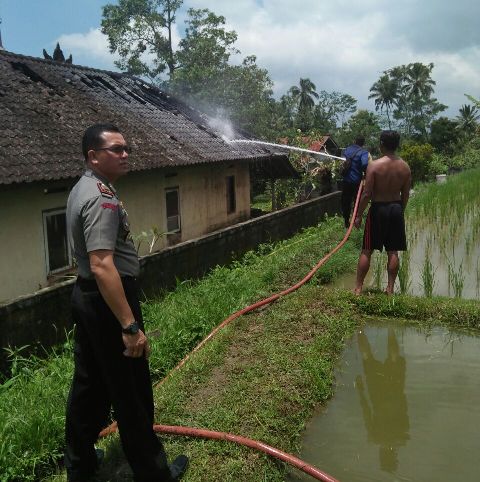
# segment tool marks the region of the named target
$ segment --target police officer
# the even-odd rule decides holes
[[[145,335],[136,282],[139,271],[139,261],[129,230],[128,216],[111,183],[128,172],[128,155],[130,150],[118,128],[110,124],[96,124],[86,130],[81,144],[88,169],[70,192],[67,204],[67,221],[70,241],[78,267],[78,277],[72,293],[72,314],[75,325],[74,374],[67,404],[65,464],[69,482],[88,480],[98,467],[97,455],[94,444],[100,431],[108,422],[111,405],[114,410],[125,455],[132,469],[135,481],[144,482],[179,480],[186,469],[189,460],[182,454],[169,465],[162,445],[153,430],[154,414],[153,395],[147,359],[150,351],[149,343]]]

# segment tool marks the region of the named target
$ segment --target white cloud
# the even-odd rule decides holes
[[[65,54],[72,53],[74,63],[80,64],[85,63],[90,66],[94,63],[102,65],[102,68],[114,69],[114,61],[118,59],[118,56],[110,53],[108,39],[99,28],[91,29],[86,33],[81,33],[63,34],[57,40],[60,44]]]
[[[185,0],[184,8],[208,8],[217,14],[225,16],[228,29],[235,30],[238,35],[236,46],[241,52],[235,63],[249,55],[256,54],[258,65],[267,69],[274,83],[275,96],[282,95],[301,78],[309,78],[316,84],[317,90],[338,91],[353,95],[359,102],[360,107],[373,109],[373,102],[368,100],[369,89],[383,71],[397,65],[413,62],[434,63],[433,77],[436,82],[435,93],[439,101],[450,106],[447,115],[456,115],[461,104],[467,102],[464,93],[480,96],[480,52],[479,29],[472,27],[477,16],[457,7],[468,0],[456,0],[461,3],[456,6],[449,0],[426,0],[420,3],[412,0],[399,0],[394,4],[381,0],[304,0],[299,4],[290,0],[238,0],[234,2],[214,0]],[[115,58],[109,51],[107,38],[96,28],[86,33],[63,35],[59,39],[65,54],[72,53],[75,62],[111,69]],[[177,27],[174,33],[174,45],[178,45],[183,29],[184,10],[177,17]],[[457,38],[456,43],[441,41],[444,36]]]

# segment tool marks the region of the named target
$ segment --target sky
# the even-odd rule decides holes
[[[455,117],[460,107],[469,102],[464,93],[480,99],[480,29],[477,24],[480,13],[480,2],[473,0],[206,0],[185,0],[177,24],[178,28],[174,40],[178,42],[184,28],[184,13],[187,8],[206,8],[226,18],[227,28],[237,32],[238,39],[235,45],[242,52],[234,61],[239,62],[248,55],[256,55],[258,66],[267,69],[274,84],[274,94],[278,99],[293,85],[298,85],[300,78],[309,78],[315,85],[317,90],[336,91],[349,94],[357,99],[359,108],[374,110],[373,100],[368,100],[369,90],[385,69],[413,62],[434,63],[432,78],[436,81],[435,95],[440,102],[449,106],[442,116]],[[42,57],[43,47],[51,54],[58,41],[67,57],[71,53],[75,64],[110,70],[117,70],[114,65],[115,55],[110,54],[107,40],[100,30],[102,6],[116,0],[0,0],[1,33],[4,48],[15,53]]]

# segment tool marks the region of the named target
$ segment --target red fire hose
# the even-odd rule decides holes
[[[160,425],[154,425],[154,430],[159,433],[197,437],[219,440],[231,441],[263,452],[278,459],[288,463],[293,466],[312,476],[318,480],[326,482],[339,482],[338,480],[296,457],[268,445],[267,444],[243,437],[227,433],[187,427]]]
[[[226,440],[241,444],[263,452],[287,463],[310,475],[316,479],[325,482],[339,482],[338,480],[296,457],[269,446],[261,442],[235,435],[226,433],[188,427],[159,425],[154,425],[154,431],[161,433],[188,436],[211,439],[222,440]],[[350,225],[343,239],[335,248],[322,258],[306,276],[300,281],[291,287],[283,291],[257,302],[238,311],[231,315],[221,323],[172,369],[155,387],[162,385],[176,369],[177,370],[185,364],[189,358],[203,346],[219,331],[232,321],[240,316],[270,303],[296,290],[309,281],[323,264],[345,244],[349,237],[353,227],[353,223],[357,213],[360,198],[363,188],[361,183],[357,196]],[[115,421],[111,425],[100,432],[99,437],[103,437],[117,430],[117,425]]]

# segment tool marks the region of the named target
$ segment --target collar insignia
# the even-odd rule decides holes
[[[111,199],[114,197],[114,193],[104,184],[101,182],[97,182],[97,186],[102,196],[107,198]]]

